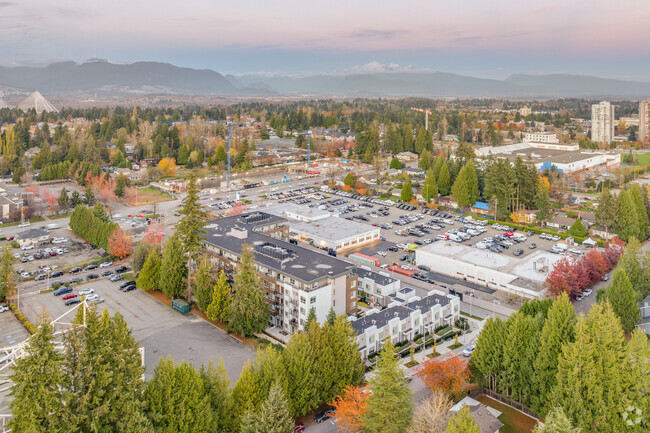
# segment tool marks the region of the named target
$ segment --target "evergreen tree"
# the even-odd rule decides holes
[[[607,231],[616,227],[617,216],[618,212],[618,197],[611,194],[609,189],[605,188],[601,193],[598,202],[598,206],[595,212],[596,223],[599,225],[604,226]]]
[[[326,318],[326,322],[331,326],[333,326],[335,322],[337,317],[335,312],[333,308],[331,306],[330,309]]]
[[[93,215],[100,220],[104,222],[109,222],[110,218],[104,206],[101,202],[97,202],[93,207]]]
[[[650,222],[644,201],[644,196],[638,184],[633,183],[628,190],[633,204],[635,208],[637,217],[637,223],[639,234],[639,240],[646,240],[650,234],[650,230],[649,226]]]
[[[640,311],[636,299],[635,293],[624,269],[619,266],[613,273],[612,281],[605,291],[605,300],[609,302],[614,312],[620,320],[623,330],[628,333],[633,330],[640,317]]]
[[[433,174],[436,180],[437,182],[439,178],[440,171],[445,161],[442,155],[439,155],[434,161],[434,163],[432,169]]]
[[[627,346],[628,365],[629,375],[632,381],[631,388],[632,394],[630,404],[633,409],[635,417],[629,412],[628,418],[636,418],[632,420],[636,426],[638,431],[646,431],[650,430],[650,397],[650,382],[648,379],[648,373],[650,370],[650,346],[648,343],[648,339],[641,329],[637,328],[632,332],[630,341]],[[643,417],[637,422],[636,416]]]
[[[447,428],[446,433],[480,433],[481,429],[472,415],[468,406],[463,406],[463,408],[456,413],[449,421]]]
[[[136,284],[140,289],[149,291],[150,290],[161,290],[161,261],[159,253],[156,249],[152,248],[149,252],[148,256],[137,278]]]
[[[445,196],[449,195],[450,191],[451,181],[451,177],[447,163],[443,162],[442,166],[441,166],[437,181],[439,192],[441,196]]]
[[[164,293],[173,299],[182,296],[184,289],[184,280],[187,276],[187,269],[185,265],[184,252],[182,245],[176,234],[168,239],[164,246],[161,265],[160,280],[159,286]]]
[[[271,388],[268,397],[258,412],[245,417],[246,425],[242,425],[242,431],[253,433],[293,433],[294,429],[294,423],[289,411],[289,406],[284,391],[279,383],[275,383]]]
[[[478,180],[473,163],[471,161],[461,169],[451,189],[452,194],[460,207],[468,207],[474,204],[478,196]]]
[[[61,391],[60,386],[63,379],[63,357],[54,346],[54,327],[48,318],[44,316],[41,324],[25,348],[25,355],[15,361],[10,378],[12,383],[10,394],[12,398],[9,404],[12,412],[12,418],[10,424],[12,431],[21,432],[57,432],[64,433],[68,431],[62,421]]]
[[[195,296],[197,305],[200,310],[206,312],[211,303],[215,284],[214,275],[215,271],[214,267],[208,258],[204,256],[200,262],[196,275]]]
[[[411,393],[407,383],[404,378],[404,373],[402,367],[398,361],[392,342],[388,339],[385,343],[373,377],[369,381],[372,393],[369,397],[365,413],[361,415],[364,433],[401,433],[407,430],[411,420],[412,408],[412,402]]]
[[[299,333],[293,335],[289,343],[285,348],[282,355],[282,371],[290,380],[286,381],[287,394],[290,398],[292,416],[300,416],[305,414],[317,407],[319,403],[321,377],[319,376],[317,357],[323,354],[318,353],[315,346],[310,339],[309,333]],[[315,322],[310,327],[310,334],[314,334],[319,323]],[[334,374],[330,372],[325,374]]]
[[[183,206],[180,212],[181,218],[178,224],[176,233],[187,255],[188,262],[187,268],[191,273],[192,267],[192,262],[196,260],[200,247],[203,241],[202,235],[206,233],[203,228],[205,225],[206,214],[202,206],[199,201],[198,189],[196,183],[196,179],[193,175],[188,179],[187,194],[183,200]],[[192,279],[190,275],[187,279],[187,300],[191,299],[192,295],[191,282]]]
[[[587,231],[582,223],[580,218],[577,218],[571,226],[568,231],[568,234],[571,236],[583,238],[587,236]]]
[[[217,281],[213,286],[211,302],[206,311],[206,314],[209,319],[215,321],[220,321],[224,323],[227,323],[229,319],[231,298],[231,291],[224,271],[222,270]]]
[[[89,184],[85,189],[84,194],[83,202],[88,206],[92,205],[95,201],[95,194]]]
[[[429,170],[432,164],[433,160],[433,156],[429,150],[425,149],[424,149],[420,155],[420,158],[418,162],[418,168],[425,171]]]
[[[83,202],[82,197],[81,199],[80,193],[76,190],[74,190],[71,195],[71,197],[70,201],[73,207],[77,208],[76,207]]]
[[[398,158],[394,157],[391,161],[389,167],[391,169],[401,169],[405,167],[404,164],[402,164]],[[345,179],[344,182],[345,184]]]
[[[184,362],[176,367],[170,357],[166,360],[162,359],[155,368],[153,377],[148,383],[147,389],[145,394],[149,412],[154,426],[158,432],[168,433],[183,432],[188,433],[208,431],[213,424],[213,416],[211,404],[211,396],[206,393],[201,376],[192,365]]]
[[[404,174],[404,179],[405,177],[402,187],[401,191],[400,200],[404,202],[410,202],[413,197],[413,189],[410,177],[408,174]]]
[[[131,256],[131,262],[133,269],[134,273],[138,273],[142,268],[148,257],[150,251],[153,247],[144,241],[139,241],[135,246],[133,252]]]
[[[438,187],[435,176],[431,168],[427,173],[425,179],[423,188],[422,193],[424,199],[429,203],[432,199],[436,200],[438,195]]]
[[[511,398],[528,405],[531,399],[533,384],[533,365],[539,340],[539,334],[538,321],[533,317],[519,313],[514,315],[508,320],[509,324],[508,328],[509,334],[504,346],[502,376],[500,381],[503,392]]]
[[[233,411],[232,416],[235,428],[235,431],[241,420],[241,425],[246,425],[246,420],[242,418],[247,411],[257,411],[266,397],[261,388],[258,376],[251,365],[250,361],[246,361],[242,369],[240,376],[233,389],[232,397],[233,399]]]
[[[121,174],[117,176],[115,186],[114,192],[116,196],[120,198],[124,197],[128,183],[128,178],[122,174]]]
[[[309,311],[308,316],[304,324],[303,329],[306,333],[308,331],[310,326],[312,322],[316,321],[316,314],[315,309],[313,306]]]
[[[472,362],[479,373],[478,379],[491,390],[497,391],[497,380],[501,371],[503,370],[503,354],[508,332],[508,324],[500,319],[490,317],[487,320],[481,332],[478,336],[474,352],[472,354]]]
[[[534,364],[534,390],[532,398],[532,408],[540,415],[544,416],[550,408],[548,405],[549,395],[555,384],[559,356],[562,351],[562,347],[574,339],[574,330],[576,319],[573,307],[566,293],[562,293],[552,304],[541,332],[539,349]]]
[[[580,433],[583,431],[579,428],[574,428],[569,420],[566,416],[561,408],[553,408],[545,418],[545,421],[543,426],[538,425],[533,431],[532,433]]]
[[[16,275],[13,270],[16,259],[13,255],[13,249],[10,243],[5,243],[2,247],[2,252],[0,256],[0,301],[4,302],[8,298],[14,296],[16,289]]]
[[[623,330],[609,303],[600,303],[593,306],[588,315],[579,317],[575,329],[575,341],[565,345],[559,359],[555,386],[552,392],[549,404],[553,407],[561,407],[567,416],[574,424],[587,432],[598,431],[625,431],[621,415],[630,400],[629,371],[626,367],[626,354]]]
[[[401,131],[403,146],[404,151],[408,151],[413,152],[414,150],[414,143],[413,130],[411,125],[408,121],[404,121],[401,125]]]
[[[534,205],[537,210],[536,217],[536,221],[540,224],[547,221],[551,219],[553,213],[549,195],[549,190],[548,181],[544,180],[547,178],[540,178],[538,181],[538,186],[534,198]]]
[[[211,432],[228,432],[234,429],[231,413],[233,409],[232,392],[229,387],[230,382],[222,357],[220,360],[218,366],[215,366],[213,359],[211,358],[207,367],[202,366],[199,372],[204,388],[205,392],[209,399],[213,415]]]
[[[233,288],[235,293],[230,304],[230,312],[228,324],[229,331],[239,334],[250,336],[255,333],[264,331],[268,325],[269,312],[263,287],[262,287],[256,274],[253,262],[253,252],[250,246],[244,244],[242,247],[242,252],[234,280]]]
[[[69,197],[68,195],[65,187],[62,187],[60,194],[57,201],[58,205],[61,209],[66,209],[69,205]]]
[[[355,186],[356,182],[356,178],[354,174],[355,173],[350,172],[345,176],[344,180],[344,184],[348,186],[353,188]]]
[[[620,238],[626,242],[634,238],[639,238],[639,227],[637,223],[638,217],[636,213],[636,209],[628,191],[621,191],[619,195],[619,204],[616,225],[617,223],[617,230]]]

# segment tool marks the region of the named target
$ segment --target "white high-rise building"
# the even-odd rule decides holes
[[[611,102],[603,101],[598,104],[592,104],[591,131],[591,139],[595,142],[605,142],[609,144],[612,142],[614,135],[614,122],[615,118],[614,111],[614,106],[609,103]]]
[[[639,125],[637,137],[637,140],[643,143],[647,142],[650,138],[650,100],[645,101],[639,101]]]

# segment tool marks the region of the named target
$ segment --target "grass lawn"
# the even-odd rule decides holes
[[[170,195],[159,190],[151,187],[147,187],[145,188],[138,188],[137,194],[137,198],[138,202],[136,205],[140,205],[153,202],[168,201],[172,199]]]
[[[639,166],[643,166],[650,165],[650,153],[645,153],[641,154],[638,154],[637,157],[637,165]]]
[[[456,349],[463,346],[461,345],[463,344],[456,342],[458,343],[455,343],[448,347],[452,350]]]
[[[460,314],[480,321],[485,320],[482,318],[477,316],[471,315],[469,313],[462,311],[461,310]]]
[[[501,433],[530,433],[537,424],[536,420],[520,412],[513,408],[495,400],[485,395],[481,395],[475,399],[495,409],[499,410],[503,414],[498,418],[504,425],[500,430]]]

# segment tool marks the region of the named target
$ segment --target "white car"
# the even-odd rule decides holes
[[[14,255],[13,255],[16,259],[20,259],[20,257],[21,257],[19,253],[14,253]]]
[[[593,293],[592,289],[587,289],[585,290],[584,290],[583,294],[584,296],[588,296]]]
[[[103,268],[108,267],[113,265],[113,263],[111,262],[104,262],[99,265],[99,268]]]
[[[23,272],[20,274],[22,278],[27,278],[31,275],[27,272]]]
[[[31,254],[29,257],[28,255],[28,260],[30,261],[34,261],[34,258]]]
[[[29,222],[25,222],[20,224],[19,223],[18,227],[25,227],[30,226],[30,223]]]
[[[9,307],[6,305],[0,305],[0,313],[2,313],[8,311],[9,311]]]
[[[34,246],[32,245],[25,245],[20,248],[23,250],[30,250],[34,248]]]
[[[466,357],[470,357],[472,354],[475,348],[475,345],[473,344],[463,350],[462,355]]]
[[[380,256],[384,257],[386,256],[386,252],[382,251],[378,251],[380,252],[377,252],[377,255],[381,255]]]
[[[88,301],[93,301],[99,298],[99,296],[98,295],[93,293],[94,294],[90,294],[86,295],[85,299]]]
[[[88,288],[79,291],[79,296],[85,295],[89,295],[95,293],[94,289],[90,288]]]

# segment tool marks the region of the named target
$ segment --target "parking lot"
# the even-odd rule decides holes
[[[170,356],[177,362],[184,360],[192,363],[197,367],[208,362],[211,357],[217,362],[222,356],[232,382],[236,381],[245,362],[256,355],[253,350],[207,322],[191,314],[183,315],[171,309],[139,289],[124,293],[117,288],[121,282],[111,282],[105,277],[75,285],[72,293],[77,294],[79,290],[90,288],[104,301],[96,306],[100,310],[106,308],[111,315],[118,311],[124,316],[135,337],[145,349],[146,377],[150,377],[160,357]],[[20,303],[20,308],[28,319],[34,323],[38,323],[40,315],[45,312],[55,319],[78,305],[66,306],[62,296],[56,296],[52,293],[38,293],[38,284],[44,285],[44,282],[36,282],[24,288]],[[77,275],[84,280],[88,272],[82,272]],[[66,274],[65,279],[69,279],[70,275]]]

